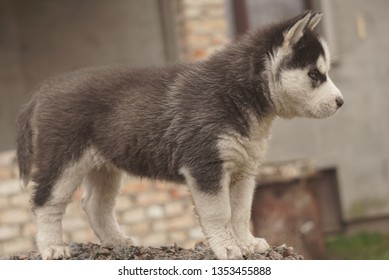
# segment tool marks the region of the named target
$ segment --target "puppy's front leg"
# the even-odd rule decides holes
[[[232,212],[232,227],[239,244],[244,254],[257,252],[262,253],[270,248],[266,240],[262,238],[258,238],[254,237],[250,231],[250,225],[251,209],[253,197],[255,189],[255,179],[253,176],[241,177],[238,181],[232,183],[230,189],[230,200]]]
[[[192,195],[195,206],[196,212],[198,214],[202,228],[211,248],[218,259],[242,259],[242,253],[236,241],[231,224],[231,211],[229,195],[229,188],[227,180],[222,180],[220,188],[214,193],[206,193],[197,182],[188,169],[180,169],[186,180]]]

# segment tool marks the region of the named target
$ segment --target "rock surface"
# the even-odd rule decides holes
[[[176,246],[146,247],[138,246],[115,246],[107,245],[103,246],[91,243],[71,243],[70,246],[72,253],[72,257],[68,258],[74,260],[212,260],[216,258],[208,246],[203,243],[196,244],[195,249],[186,249]],[[293,248],[282,245],[283,246],[273,247],[265,253],[261,254],[257,253],[252,255],[245,256],[244,259],[259,260],[300,260],[305,259],[301,256],[294,252]],[[38,260],[42,258],[39,253],[34,251],[10,256],[0,257],[3,260]]]

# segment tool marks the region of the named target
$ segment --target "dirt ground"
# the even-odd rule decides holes
[[[147,247],[137,246],[102,246],[97,244],[89,243],[85,244],[81,243],[71,243],[70,246],[72,253],[72,257],[68,258],[74,260],[211,260],[216,258],[208,246],[203,243],[197,243],[194,249],[186,249],[176,246]],[[257,260],[301,260],[305,258],[293,251],[293,248],[282,245],[283,246],[273,247],[268,252],[261,254],[255,254],[243,257],[246,259]],[[0,257],[0,259],[7,260],[38,260],[42,258],[39,253],[33,251],[10,256]]]

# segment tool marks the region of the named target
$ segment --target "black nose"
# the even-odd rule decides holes
[[[344,104],[344,100],[341,98],[336,98],[336,101],[335,99],[338,108],[339,108]]]

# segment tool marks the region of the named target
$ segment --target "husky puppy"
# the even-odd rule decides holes
[[[326,42],[312,31],[321,19],[321,13],[305,12],[299,16],[271,25],[245,36],[203,61],[157,68],[134,69],[124,66],[89,68],[56,77],[41,85],[28,104],[23,107],[18,118],[17,151],[21,179],[25,185],[31,180],[34,184],[32,201],[37,227],[37,245],[44,260],[68,257],[71,253],[62,240],[62,218],[75,190],[83,183],[84,193],[82,204],[92,228],[102,243],[133,245],[133,240],[122,233],[114,216],[115,199],[118,194],[122,171],[137,176],[188,184],[203,231],[215,255],[220,259],[240,259],[246,254],[265,251],[270,247],[264,239],[254,237],[249,229],[251,204],[255,187],[255,178],[264,155],[271,126],[276,117],[289,118],[298,117],[325,118],[334,114],[344,104],[341,93],[328,76],[330,58]]]

